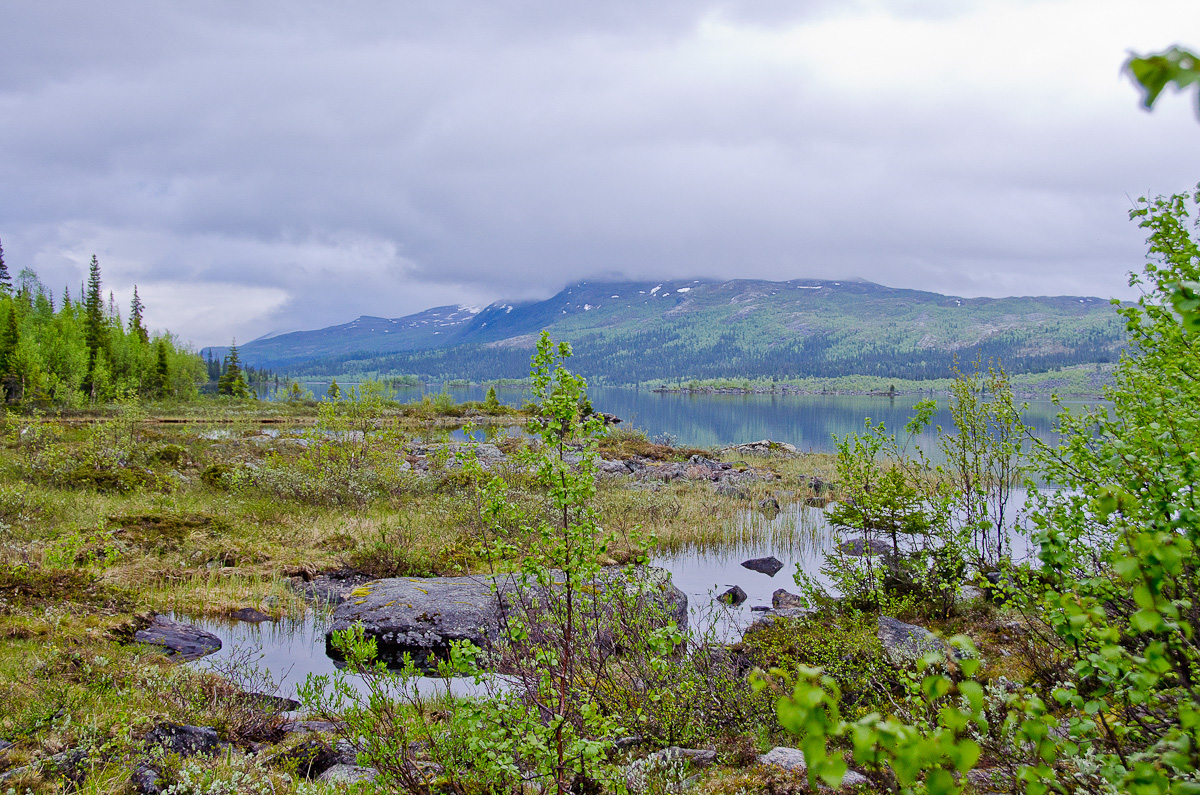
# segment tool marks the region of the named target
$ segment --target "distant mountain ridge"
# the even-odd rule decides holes
[[[542,329],[575,345],[574,370],[612,383],[634,383],[653,379],[864,374],[903,378],[944,377],[953,359],[998,358],[1013,372],[1039,371],[1063,365],[1112,361],[1125,342],[1124,322],[1106,299],[1074,296],[987,298],[964,298],[923,291],[893,288],[865,281],[801,279],[786,281],[688,279],[638,282],[578,282],[545,301],[498,302],[480,310],[464,306],[437,307],[400,318],[361,317],[349,323],[255,340],[239,348],[244,362],[296,374],[323,375],[352,372],[405,373],[440,378],[464,377],[479,380],[526,375],[529,350]]]

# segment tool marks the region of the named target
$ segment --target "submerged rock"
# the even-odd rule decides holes
[[[742,567],[774,577],[785,565],[772,555],[767,557],[759,558],[744,561],[741,565]]]
[[[238,621],[253,623],[260,623],[274,620],[271,616],[254,608],[246,607],[238,610],[231,614],[231,618]]]
[[[524,617],[542,612],[534,603],[545,604],[549,595],[536,584],[526,584],[513,574],[496,577],[395,578],[372,581],[349,592],[349,598],[336,609],[327,636],[327,653],[337,658],[331,635],[361,623],[366,636],[375,639],[380,658],[391,664],[399,664],[407,653],[418,668],[433,669],[439,659],[446,659],[453,641],[467,641],[483,649],[495,648],[503,640],[502,621],[505,615],[519,614]],[[592,587],[604,590],[615,587],[623,588],[643,606],[659,614],[662,621],[672,620],[683,630],[687,625],[687,597],[671,583],[669,572],[653,567],[607,568]],[[561,583],[561,572],[554,577]]]
[[[194,660],[221,649],[223,643],[217,636],[193,626],[180,623],[161,615],[155,615],[149,627],[137,631],[134,635],[135,642],[162,647],[165,653],[170,657],[187,661]]]
[[[736,606],[742,604],[748,597],[747,593],[739,586],[735,585],[716,597],[717,601]]]

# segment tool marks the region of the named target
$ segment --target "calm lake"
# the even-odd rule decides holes
[[[679,445],[706,448],[766,439],[793,444],[801,451],[827,452],[834,451],[833,437],[861,430],[867,418],[901,434],[916,402],[930,395],[877,396],[749,394],[743,395],[665,393],[617,387],[591,387],[588,391],[594,409],[621,417],[623,426],[642,429],[651,437],[669,438]],[[1050,442],[1058,407],[1050,400],[1030,400],[1023,419],[1036,435]],[[420,401],[424,395],[442,392],[440,385],[395,388],[396,399],[402,402]],[[505,405],[520,406],[529,399],[528,389],[497,387],[497,396]],[[445,388],[458,401],[482,401],[487,391],[485,386]],[[935,395],[939,410],[932,423],[950,429],[952,424],[946,395]],[[935,432],[932,428],[915,441],[929,453],[934,449]],[[316,395],[325,395],[329,381],[316,381],[303,384]],[[1067,407],[1084,406],[1084,401],[1064,402]]]

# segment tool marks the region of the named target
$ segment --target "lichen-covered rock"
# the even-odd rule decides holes
[[[321,782],[340,784],[352,784],[365,781],[373,781],[379,773],[375,768],[371,767],[348,764],[335,764],[320,774],[317,780]]]
[[[891,617],[878,616],[878,636],[886,655],[894,662],[903,662],[918,658],[931,651],[940,652],[949,652],[957,657],[957,651],[944,641],[925,628],[915,625],[905,623]]]
[[[797,775],[807,775],[807,765],[804,754],[801,750],[787,747],[775,747],[758,758],[758,763],[764,766],[778,768]],[[867,778],[861,774],[854,771],[847,771],[841,785],[843,789],[868,783]]]
[[[724,448],[718,451],[722,453],[731,452],[743,455],[795,455],[798,451],[794,445],[764,439],[754,442],[739,444]]]
[[[164,722],[159,724],[147,734],[145,739],[148,746],[158,746],[183,757],[216,754],[224,745],[213,728],[177,724]]]
[[[775,591],[772,596],[772,608],[776,610],[791,608],[808,609],[808,604],[802,597],[791,593],[781,587]]]

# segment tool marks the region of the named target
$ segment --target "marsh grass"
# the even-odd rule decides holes
[[[452,447],[428,452],[433,465],[427,474],[407,471],[411,444],[440,444],[465,418],[441,415],[427,418],[389,407],[358,436],[319,426],[313,410],[277,404],[222,403],[162,418],[129,412],[62,423],[32,416],[11,421],[0,454],[0,697],[0,736],[16,741],[21,759],[35,759],[75,747],[98,749],[80,791],[123,792],[139,737],[158,720],[218,726],[225,737],[235,740],[256,731],[215,679],[196,679],[201,673],[170,664],[158,651],[128,643],[150,612],[219,620],[249,606],[279,621],[270,631],[312,616],[293,584],[298,578],[349,568],[372,577],[446,575],[515,569],[534,543],[526,529],[547,518],[547,491],[513,459],[530,441],[516,433],[495,439],[510,457],[495,466],[515,501],[528,507],[499,528],[482,521],[471,474],[455,460]],[[601,479],[596,503],[604,530],[618,536],[602,563],[627,562],[651,551],[717,550],[766,543],[783,548],[802,545],[820,530],[801,508],[814,476],[829,480],[822,457],[774,457],[736,462],[779,475],[741,486],[744,498],[719,493],[707,482],[640,483],[626,479]],[[252,768],[236,754],[209,762],[209,776],[173,763],[171,779],[219,789],[235,779],[248,791],[291,792],[301,787],[294,778]],[[652,446],[641,434],[618,434],[608,454],[678,462],[699,451]],[[126,490],[98,488],[102,483],[65,477],[79,461],[91,461],[99,471],[130,469],[147,474]],[[255,475],[272,466],[286,478],[307,466],[302,475],[321,487],[297,494]],[[371,484],[359,499],[340,500],[345,473],[357,467]],[[512,549],[504,560],[486,559],[480,550],[495,532],[502,532]],[[756,507],[769,496],[783,507],[774,519]],[[35,777],[30,787],[59,792],[62,786]],[[524,421],[520,416],[487,417],[498,425]],[[701,737],[702,731],[681,725],[680,736]],[[215,467],[226,474],[205,479]]]

